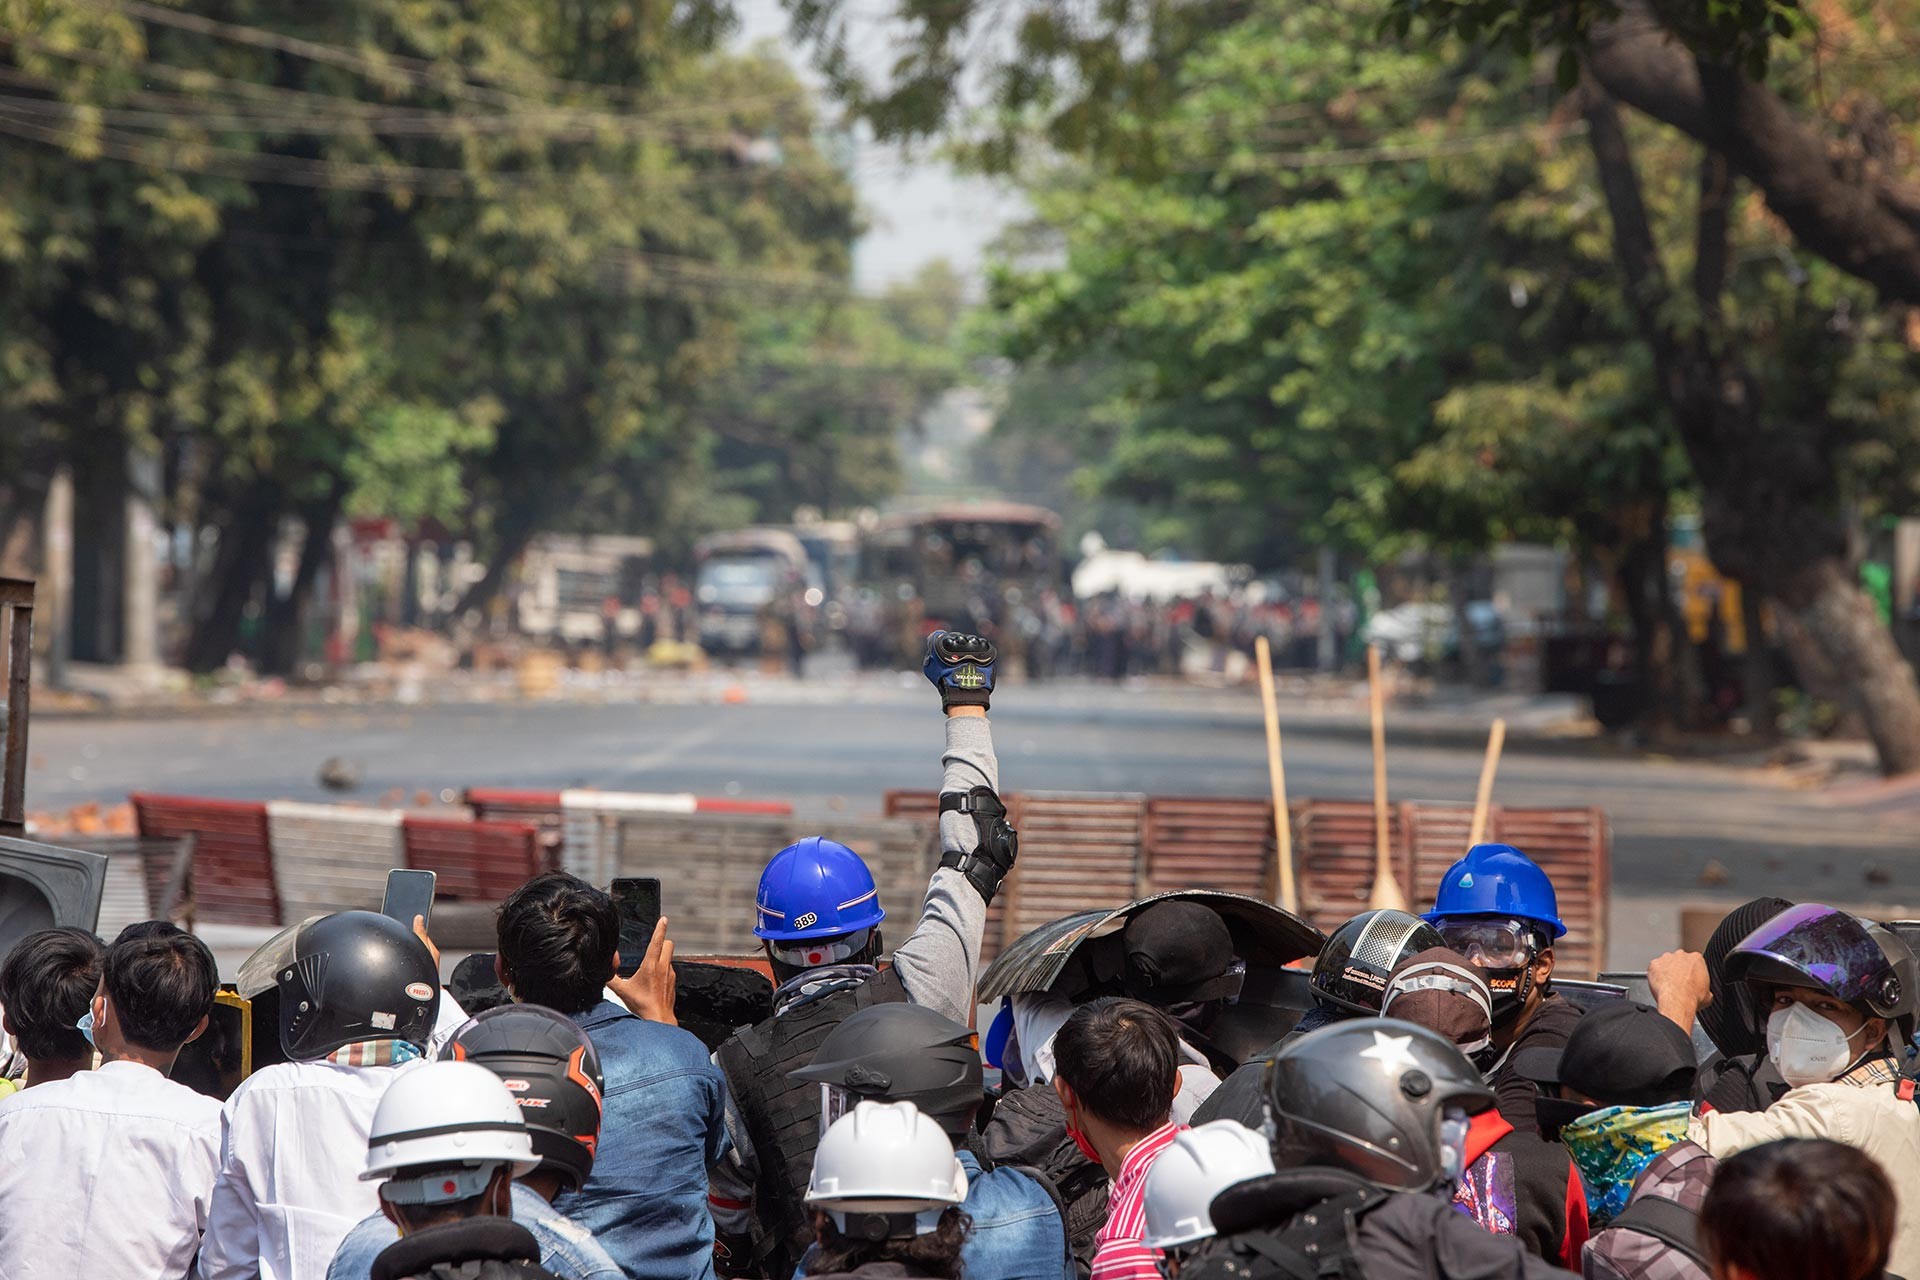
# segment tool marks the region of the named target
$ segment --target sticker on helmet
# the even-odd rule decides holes
[[[1473,887],[1475,882],[1470,872],[1463,875],[1459,882],[1459,887],[1469,889]]]
[[[410,984],[405,988],[406,994],[417,1001],[426,1002],[433,998],[433,988],[424,982],[415,982]]]
[[[529,1082],[523,1079],[503,1078],[502,1085],[511,1092],[519,1093],[527,1091],[531,1087]]]
[[[818,913],[808,912],[795,919],[793,923],[794,927],[802,929],[811,927],[818,922]]]
[[[397,1022],[396,1014],[388,1012],[376,1012],[370,1014],[369,1020],[372,1027],[381,1030],[393,1030]]]

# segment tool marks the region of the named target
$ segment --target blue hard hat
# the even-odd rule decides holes
[[[1443,876],[1433,909],[1422,917],[1430,923],[1465,916],[1484,916],[1528,920],[1548,927],[1555,939],[1568,931],[1559,917],[1555,891],[1549,876],[1520,850],[1508,844],[1484,843],[1473,846],[1462,859],[1453,864]]]
[[[783,849],[772,858],[760,877],[756,898],[757,924],[752,932],[761,939],[784,942],[836,937],[875,926],[885,918],[871,871],[859,855],[846,846],[819,836],[810,836]]]

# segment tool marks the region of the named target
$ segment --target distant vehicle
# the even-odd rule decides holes
[[[1434,602],[1409,602],[1377,613],[1367,620],[1362,632],[1365,642],[1380,647],[1386,657],[1409,664],[1430,660],[1447,661],[1459,655],[1460,638],[1452,605]],[[1496,652],[1505,644],[1505,624],[1491,601],[1468,601],[1463,610],[1477,648],[1484,652]]]
[[[882,516],[861,540],[861,580],[878,591],[886,605],[886,621],[900,660],[914,665],[921,637],[936,628],[1012,637],[1005,631],[1015,608],[1060,584],[1061,570],[1058,548],[1059,516],[1045,508],[1008,502],[953,503]]]
[[[700,645],[707,653],[725,656],[760,652],[763,611],[782,608],[796,595],[807,591],[809,561],[804,547],[794,533],[778,528],[751,528],[707,536],[696,543],[694,594],[698,612]]]
[[[542,534],[533,539],[523,556],[519,575],[520,589],[515,601],[517,627],[522,633],[551,640],[594,643],[605,638],[608,611],[612,609],[617,632],[628,639],[639,633],[638,605],[646,576],[652,567],[654,547],[650,539],[610,535],[585,536]]]
[[[843,630],[846,622],[847,603],[857,583],[860,557],[858,527],[851,521],[816,521],[793,525],[792,531],[804,548],[808,561],[807,578],[808,582],[807,603],[820,611],[831,631]]]

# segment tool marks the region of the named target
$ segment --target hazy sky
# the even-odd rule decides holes
[[[856,284],[869,291],[910,276],[927,262],[944,257],[969,277],[977,277],[984,248],[1022,208],[1019,199],[994,184],[958,174],[937,160],[905,157],[897,147],[863,143],[852,173],[872,230],[856,245],[855,264]],[[789,44],[786,18],[777,0],[741,0],[737,10],[741,20],[740,45],[769,40],[786,50],[788,58],[812,81],[805,53]],[[881,53],[876,32],[868,52],[877,57]]]

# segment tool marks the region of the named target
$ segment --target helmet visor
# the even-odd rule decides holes
[[[1810,983],[1849,1003],[1881,999],[1889,968],[1884,952],[1857,919],[1834,908],[1816,903],[1794,907],[1780,913],[1749,934],[1731,954],[1763,957],[1805,975]]]
[[[798,968],[808,968],[845,962],[867,949],[872,933],[871,927],[837,937],[806,940],[795,942],[769,942],[768,946],[773,957],[785,964]]]
[[[1499,970],[1520,968],[1531,963],[1536,953],[1535,928],[1528,923],[1516,920],[1466,918],[1439,921],[1436,926],[1447,946],[1462,955],[1478,968]]]
[[[833,1123],[854,1109],[862,1097],[843,1086],[823,1082],[820,1086],[820,1131],[823,1135]]]
[[[259,947],[242,962],[236,977],[236,989],[242,997],[250,1000],[273,988],[281,971],[294,960],[300,932],[323,916],[312,915],[282,929]]]
[[[1442,1175],[1448,1183],[1458,1182],[1465,1172],[1468,1140],[1471,1128],[1471,1120],[1465,1108],[1458,1105],[1449,1105],[1443,1108],[1438,1123],[1438,1145]]]

